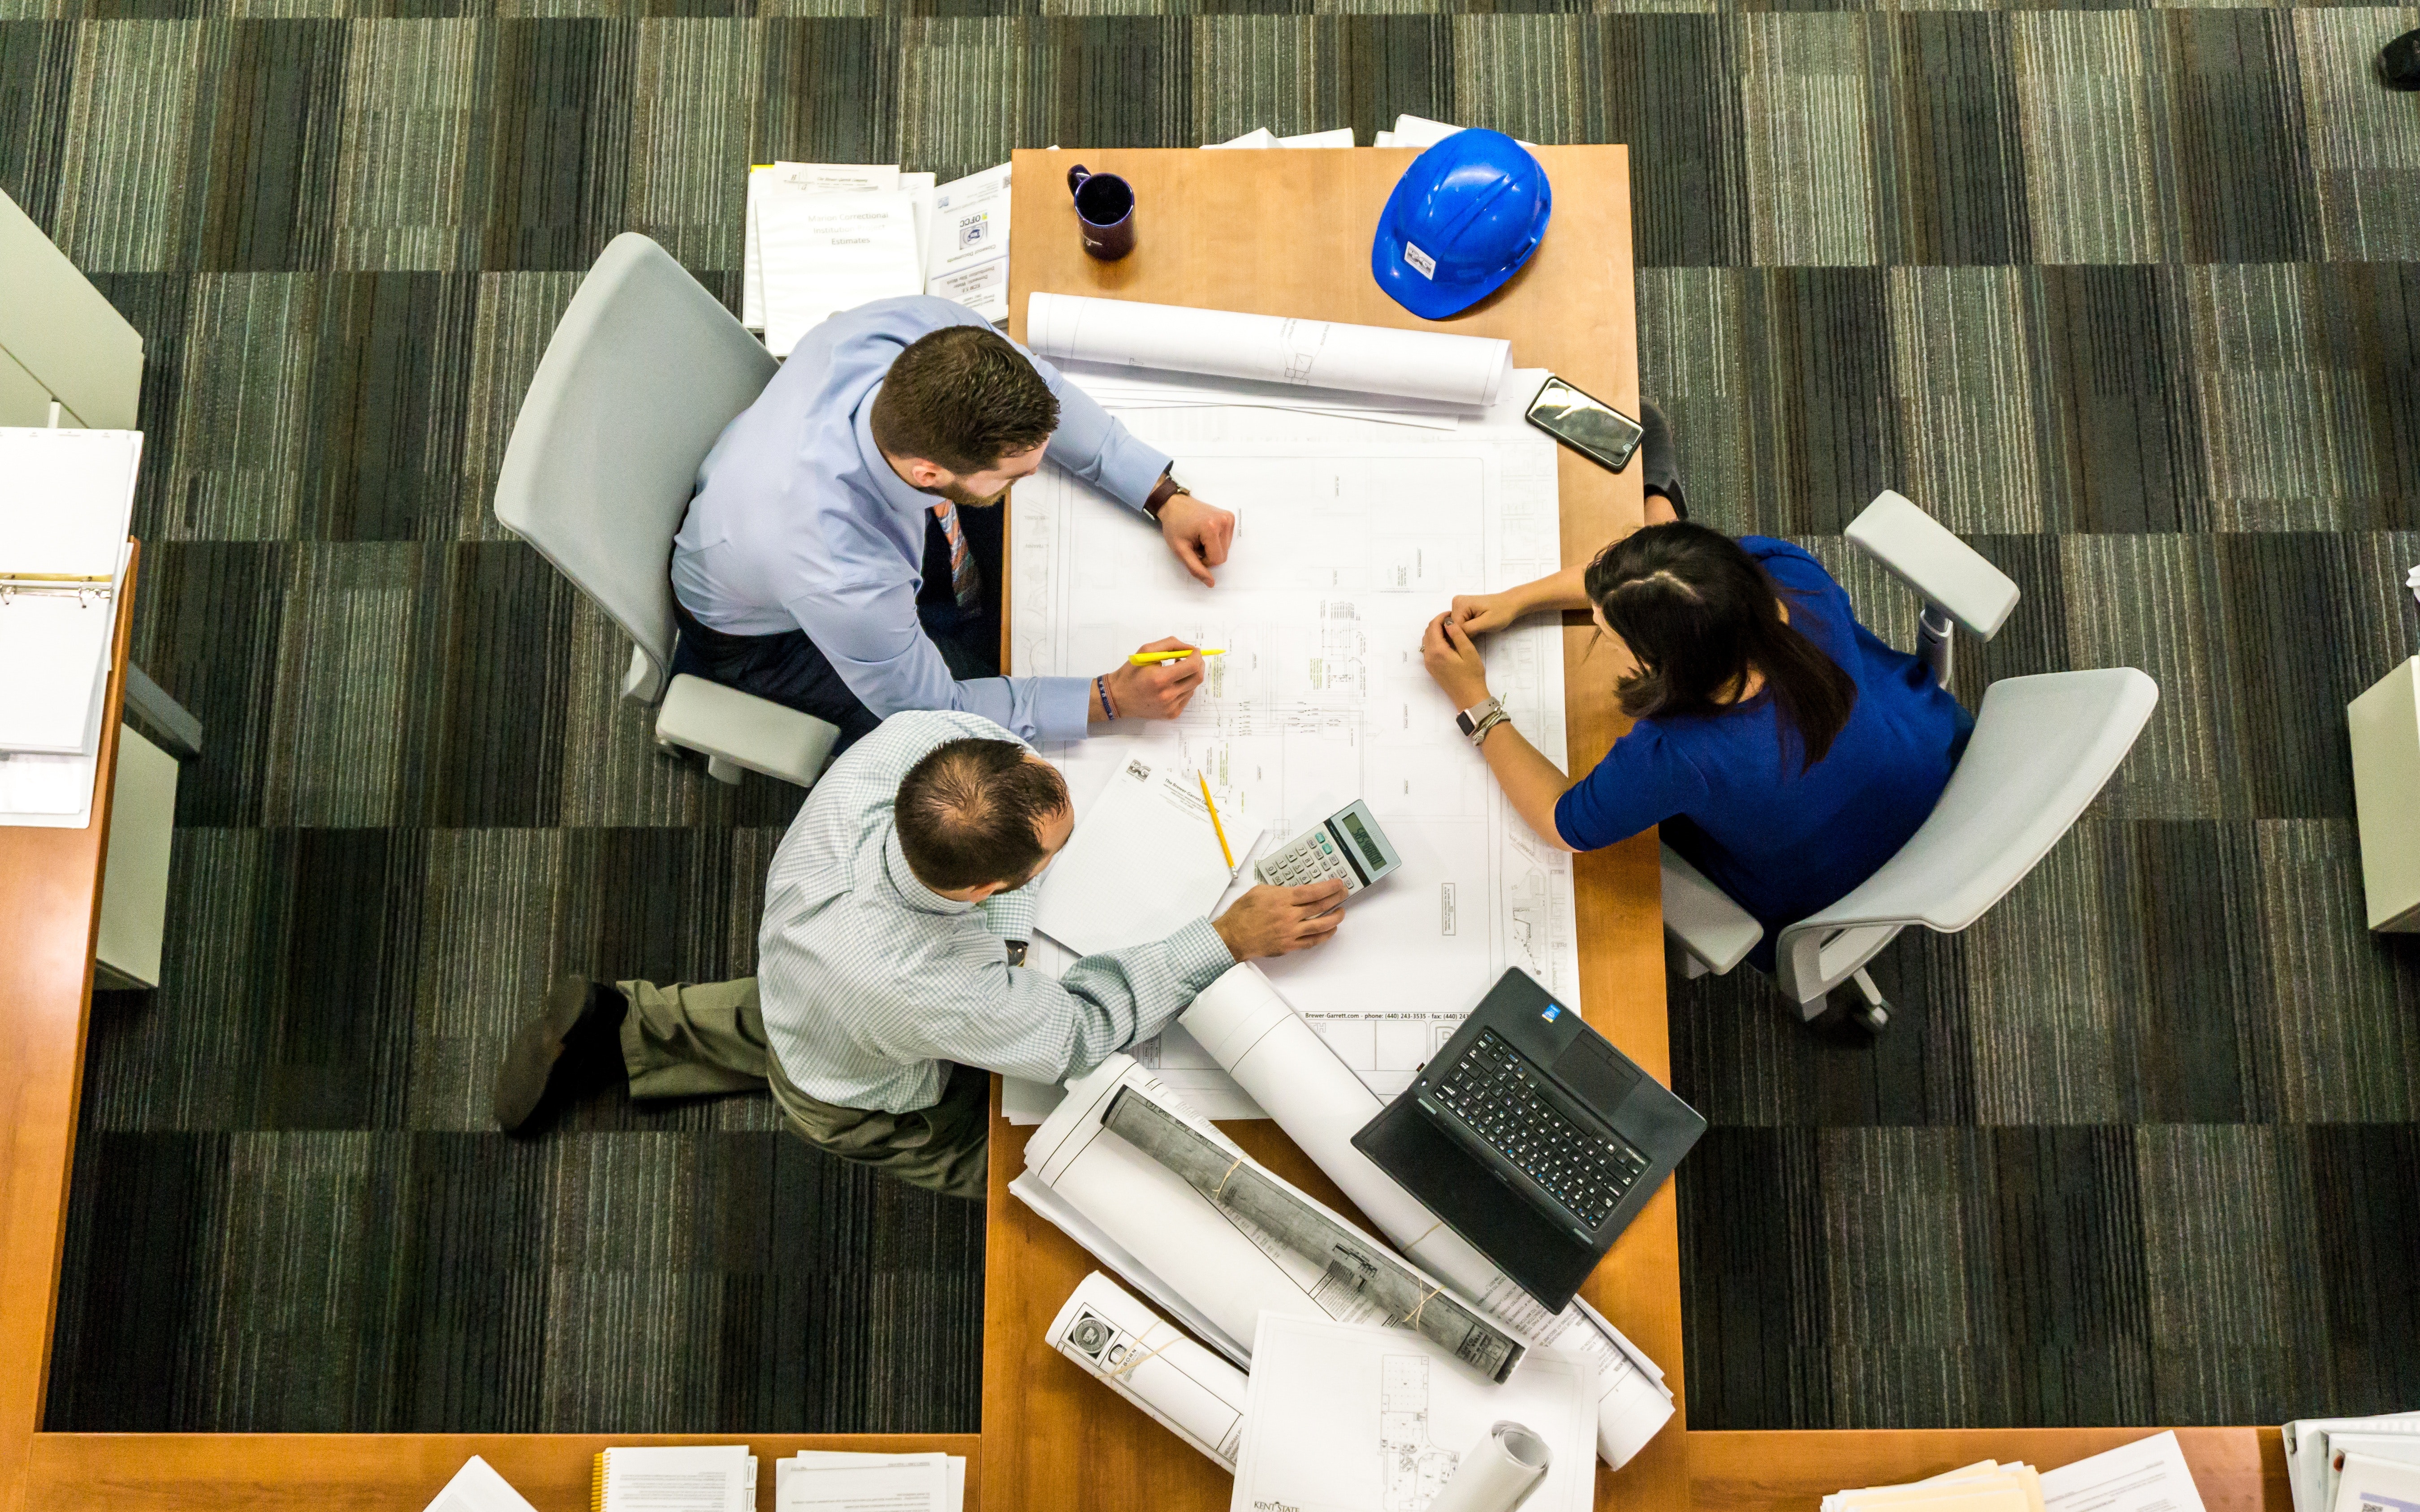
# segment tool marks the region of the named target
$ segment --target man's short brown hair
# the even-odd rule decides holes
[[[1024,747],[1011,741],[966,737],[944,742],[922,758],[903,779],[894,805],[894,820],[903,854],[916,876],[934,891],[954,891],[993,883],[1020,884],[1046,859],[1037,830],[1040,823],[1068,808],[1069,794],[1058,771],[1044,762],[1029,760]]]
[[[1008,341],[985,326],[948,326],[923,336],[907,347],[893,362],[876,397],[869,422],[876,443],[891,455],[927,460],[954,473],[978,473],[993,468],[1005,456],[1044,443],[1059,424],[1059,403],[1032,363]]]

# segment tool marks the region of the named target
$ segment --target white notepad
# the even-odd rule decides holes
[[[1121,767],[1103,791],[1083,808],[1073,837],[1043,876],[1034,927],[1081,956],[1160,940],[1211,911],[1233,880],[1194,769],[1137,756]],[[1261,833],[1259,825],[1240,825],[1231,809],[1221,807],[1228,848],[1239,866],[1247,860]]]
[[[752,1512],[755,1505],[754,1484],[755,1460],[744,1445],[612,1447],[597,1456],[592,1503],[597,1512]]]

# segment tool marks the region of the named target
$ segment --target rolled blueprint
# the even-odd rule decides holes
[[[1552,1458],[1548,1444],[1520,1423],[1497,1421],[1475,1447],[1462,1457],[1450,1478],[1429,1503],[1427,1512],[1513,1512],[1544,1479]]]
[[[1223,1212],[1174,1174],[1100,1123],[1109,1103],[1121,1089],[1132,1088],[1171,1110],[1237,1158],[1243,1153],[1209,1124],[1194,1117],[1129,1057],[1120,1055],[1069,1086],[1067,1097],[1035,1131],[1026,1148],[1027,1171],[1102,1235],[1112,1254],[1094,1254],[1116,1268],[1136,1265],[1203,1315],[1219,1333],[1248,1349],[1263,1311],[1379,1325],[1388,1320],[1381,1304],[1357,1291],[1334,1285],[1324,1264],[1288,1249],[1239,1216]]]
[[[1156,1421],[1233,1473],[1241,1436],[1248,1384],[1246,1374],[1188,1337],[1099,1272],[1093,1272],[1075,1289],[1049,1326],[1047,1338],[1053,1348]]]
[[[1499,339],[1035,292],[1029,297],[1027,346],[1047,358],[1205,374],[1249,380],[1430,400],[1477,408],[1494,405],[1512,364],[1510,342]]]
[[[1559,1315],[1550,1314],[1472,1246],[1442,1223],[1351,1144],[1351,1136],[1381,1111],[1381,1103],[1256,968],[1245,964],[1227,971],[1198,997],[1178,1021],[1401,1252],[1481,1310],[1542,1348],[1584,1355],[1599,1368],[1598,1452],[1607,1464],[1619,1469],[1670,1419],[1674,1406],[1667,1391],[1632,1358],[1633,1350],[1576,1300]]]
[[[1502,1381],[1527,1348],[1491,1319],[1474,1312],[1441,1286],[1248,1158],[1230,1152],[1154,1101],[1124,1089],[1111,1099],[1103,1125],[1175,1173],[1220,1211],[1242,1216],[1295,1252],[1325,1262],[1334,1284],[1366,1294],[1388,1311],[1390,1320],[1419,1334],[1492,1381]]]

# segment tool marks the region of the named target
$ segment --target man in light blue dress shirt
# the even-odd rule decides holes
[[[1047,458],[1153,520],[1186,570],[1209,585],[1232,541],[1234,517],[1189,496],[1171,474],[1169,456],[1142,443],[1052,367],[998,334],[976,314],[945,299],[911,297],[878,301],[832,316],[809,332],[757,401],[728,425],[701,466],[697,490],[674,545],[671,573],[681,640],[674,667],[799,708],[839,726],[845,747],[902,710],[956,710],[982,716],[1030,742],[1080,738],[1095,719],[1175,717],[1201,683],[1202,658],[1104,670],[1097,677],[1000,677],[1000,498]],[[1143,649],[1177,649],[1183,642],[1165,639]]]

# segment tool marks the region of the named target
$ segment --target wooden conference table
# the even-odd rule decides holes
[[[408,1435],[70,1434],[40,1432],[78,1101],[110,795],[103,785],[88,830],[0,829],[0,957],[11,973],[0,1022],[0,1512],[376,1509],[416,1512],[469,1454],[486,1456],[544,1512],[586,1506],[590,1456],[609,1443],[747,1442],[766,1462],[801,1448],[947,1451],[970,1457],[969,1504],[999,1512],[1225,1508],[1229,1483],[1194,1453],[1041,1346],[1042,1330],[1092,1261],[1001,1190],[1020,1161],[1025,1133],[995,1122],[982,1435]],[[1140,193],[1140,250],[1120,265],[1092,265],[1077,252],[1063,182],[1076,152],[1017,152],[1012,294],[1047,289],[1414,326],[1368,279],[1368,236],[1386,192],[1412,152],[1356,151],[1104,151],[1080,154],[1088,166],[1126,174]],[[1990,1456],[2055,1465],[2140,1436],[2138,1429],[1697,1433],[1677,1420],[1621,1473],[1598,1473],[1598,1506],[1809,1512],[1827,1490],[1912,1478]],[[1529,267],[1486,302],[1441,329],[1511,337],[1523,364],[1549,366],[1624,406],[1637,399],[1626,151],[1619,146],[1542,149],[1558,192],[1555,228]],[[1668,1072],[1658,887],[1652,840],[1579,859],[1577,897],[1588,1017],[1653,1072]],[[1675,1211],[1668,1188],[1617,1246],[1586,1292],[1683,1385]],[[2288,1507],[2275,1429],[2180,1430],[2211,1512]],[[1566,561],[1591,549],[1640,504],[1635,477],[1612,478],[1567,455],[1561,471]],[[1573,762],[1591,763],[1618,731],[1603,688],[1577,678],[1568,693]],[[1330,1202],[1342,1199],[1269,1124],[1230,1125],[1245,1146]],[[123,687],[112,675],[101,769],[111,771]],[[116,666],[125,667],[135,579],[132,568],[117,627]]]

